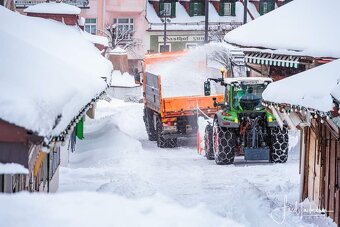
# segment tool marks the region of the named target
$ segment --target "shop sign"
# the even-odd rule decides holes
[[[204,36],[198,36],[200,35],[194,36],[188,36],[182,35],[184,36],[167,36],[166,40],[168,41],[166,42],[203,42],[204,40]],[[164,36],[158,36],[158,42],[164,42]]]

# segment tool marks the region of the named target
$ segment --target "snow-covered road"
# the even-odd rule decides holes
[[[298,148],[291,148],[289,161],[285,164],[247,164],[240,160],[229,166],[218,166],[212,161],[207,160],[196,152],[195,142],[181,141],[181,146],[174,149],[158,149],[155,142],[148,142],[142,119],[143,105],[135,103],[126,103],[120,100],[114,99],[109,103],[100,100],[96,120],[86,119],[85,139],[77,143],[75,153],[71,154],[69,167],[60,167],[60,186],[57,194],[31,194],[23,192],[11,195],[0,194],[0,226],[13,227],[23,226],[30,227],[42,226],[53,227],[91,227],[95,226],[102,227],[211,227],[239,226],[260,227],[285,226],[335,226],[330,219],[322,216],[312,217],[301,214],[300,206],[295,206],[299,198]],[[291,135],[292,145],[296,144],[298,136]],[[309,204],[304,202],[305,207]]]
[[[143,104],[127,103],[115,99],[110,103],[100,102],[96,120],[87,120],[85,140],[78,143],[76,153],[72,154],[70,166],[61,170],[59,192],[82,191],[93,191],[111,193],[133,199],[163,195],[177,202],[185,207],[204,207],[219,217],[239,223],[246,226],[282,226],[280,222],[285,226],[330,226],[330,220],[322,217],[312,218],[301,217],[298,212],[291,212],[288,206],[292,209],[299,198],[299,178],[298,149],[292,148],[289,160],[286,164],[247,164],[240,160],[234,165],[226,166],[217,166],[213,161],[209,161],[197,154],[194,142],[182,141],[182,146],[174,149],[158,149],[156,143],[148,141],[142,120]],[[292,141],[296,143],[297,135],[292,135]],[[288,200],[285,208],[285,200]]]

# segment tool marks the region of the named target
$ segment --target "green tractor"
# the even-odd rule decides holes
[[[272,79],[263,77],[253,77],[223,78],[209,78],[204,84],[204,91],[206,96],[210,96],[210,82],[213,81],[220,84],[225,87],[225,99],[223,103],[218,103],[214,99],[214,105],[221,108],[214,116],[213,123],[209,123],[205,128],[204,143],[205,154],[207,159],[216,161],[216,163],[221,165],[233,163],[235,156],[243,156],[246,161],[251,160],[255,161],[264,160],[276,163],[286,163],[288,156],[288,129],[286,125],[281,128],[276,121],[273,115],[267,111],[262,105],[262,94],[268,84],[272,82]]]

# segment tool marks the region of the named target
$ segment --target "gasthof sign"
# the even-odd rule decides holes
[[[167,42],[203,42],[204,40],[204,36],[167,36]],[[164,36],[158,36],[158,42],[164,42]]]

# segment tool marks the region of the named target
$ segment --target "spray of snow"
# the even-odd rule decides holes
[[[152,65],[148,68],[146,70],[154,74],[161,76],[163,97],[191,96],[198,95],[204,95],[203,83],[210,77],[215,78],[222,77],[218,70],[222,65],[218,63],[207,65],[207,60],[215,51],[225,51],[231,47],[230,45],[221,43],[211,43],[209,44],[192,49],[184,56],[179,57],[174,60],[160,63]],[[212,90],[212,94],[223,93],[225,87],[218,85],[212,84],[211,88]]]

